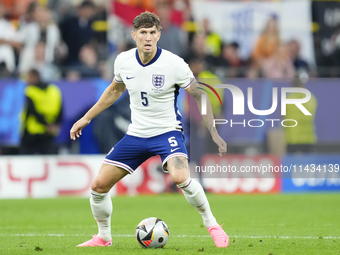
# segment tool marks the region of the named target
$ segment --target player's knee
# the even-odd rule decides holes
[[[186,178],[177,178],[179,179],[175,179],[174,182],[177,186],[178,185],[186,181],[188,179]]]
[[[98,180],[94,180],[91,185],[91,189],[96,192],[101,193],[106,193],[110,191],[110,187],[107,187],[107,185],[105,185],[99,181]]]
[[[177,185],[182,183],[186,181],[190,176],[188,167],[188,163],[187,158],[183,157],[174,157],[170,159],[169,159],[166,166],[170,174],[172,179]]]
[[[190,176],[186,173],[176,173],[178,174],[173,174],[171,175],[173,182],[177,185],[184,183],[189,177]]]

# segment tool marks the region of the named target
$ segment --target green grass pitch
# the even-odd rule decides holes
[[[72,198],[44,199],[0,200],[0,255],[36,254],[169,254],[340,254],[340,194],[269,195],[208,195],[212,209],[219,223],[226,223],[223,227],[230,238],[229,248],[216,248],[206,229],[203,227],[201,217],[198,212],[188,204],[182,194],[165,194],[155,196],[113,197],[112,229],[113,243],[112,247],[93,247],[75,248],[76,245],[90,239],[92,235],[97,233],[97,227],[92,215],[88,199]],[[170,238],[166,246],[162,249],[143,249],[139,247],[134,236],[136,225],[143,219],[152,216],[159,217],[168,224],[170,231]]]

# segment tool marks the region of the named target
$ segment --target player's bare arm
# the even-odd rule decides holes
[[[214,117],[211,105],[208,99],[207,101],[207,114],[203,115],[202,116],[203,119],[211,135],[214,142],[218,145],[219,149],[219,155],[222,156],[226,154],[227,150],[227,145],[225,141],[220,137],[216,128],[213,123],[214,123]],[[205,92],[203,90],[199,89],[200,85],[196,82],[194,82],[190,87],[186,89],[186,93],[187,91],[195,100],[199,109],[200,111],[201,109],[201,102],[202,96]]]
[[[92,108],[80,119],[74,124],[70,131],[70,136],[72,140],[76,140],[76,138],[79,138],[82,133],[82,129],[88,125],[91,121],[91,120],[117,101],[117,100],[125,90],[126,86],[122,83],[118,83],[113,80],[112,82],[106,89],[103,93],[100,98]]]

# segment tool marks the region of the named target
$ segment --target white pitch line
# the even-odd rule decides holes
[[[319,236],[321,237],[315,236],[229,236],[230,239],[236,238],[247,239],[262,239],[266,238],[271,239],[277,239],[275,238],[282,239],[340,239],[340,236]],[[28,233],[26,234],[0,234],[1,237],[12,236],[12,237],[16,236],[27,237],[71,237],[85,236],[89,236],[91,235],[77,234],[44,234]],[[188,237],[199,238],[210,238],[210,235],[175,235],[174,237],[184,238]],[[123,235],[121,234],[119,235],[112,235],[112,237],[133,237],[136,235],[127,234]]]

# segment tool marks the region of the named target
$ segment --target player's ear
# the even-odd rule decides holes
[[[158,37],[157,42],[159,40],[161,35],[161,31],[159,29],[158,33]]]
[[[133,30],[131,33],[131,35],[135,42],[136,40],[136,32]]]

